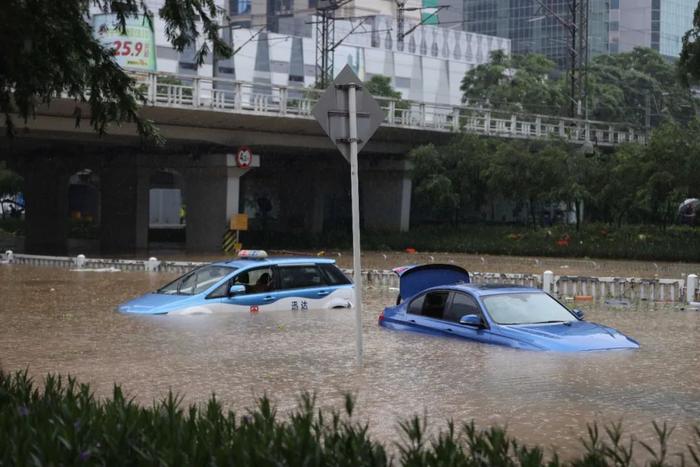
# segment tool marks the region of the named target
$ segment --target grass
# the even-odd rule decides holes
[[[456,227],[442,226],[424,226],[414,227],[408,232],[362,232],[363,248],[369,250],[395,250],[402,251],[408,247],[421,251],[527,256],[574,257],[588,257],[617,259],[700,262],[700,227],[672,226],[664,230],[655,226],[640,225],[616,227],[599,224],[585,224],[578,233],[574,226],[562,225],[540,228],[536,230],[523,226],[474,224]],[[251,232],[256,247],[275,249],[351,248],[350,231],[325,233],[320,235],[265,235],[258,232]],[[247,242],[247,236],[243,236],[243,244],[250,244],[252,240]]]
[[[344,411],[317,410],[315,397],[307,393],[300,395],[298,407],[286,416],[281,416],[267,397],[259,398],[257,406],[240,415],[225,410],[214,396],[203,406],[183,406],[180,398],[170,393],[162,400],[148,407],[139,406],[116,385],[111,398],[97,400],[88,385],[78,383],[75,379],[49,375],[41,388],[29,378],[26,371],[10,374],[0,371],[0,465],[162,465],[309,466],[560,466],[632,466],[639,450],[650,466],[683,465],[700,465],[700,428],[695,428],[695,440],[684,452],[670,453],[668,447],[673,430],[666,425],[654,425],[657,443],[651,445],[623,436],[621,425],[615,424],[600,430],[597,425],[590,425],[579,457],[562,462],[556,455],[546,458],[543,448],[527,446],[510,437],[504,428],[496,427],[480,430],[472,422],[458,426],[452,421],[435,436],[427,437],[425,420],[417,416],[399,423],[400,436],[395,445],[388,446],[371,438],[368,425],[353,418],[354,399],[346,395]]]

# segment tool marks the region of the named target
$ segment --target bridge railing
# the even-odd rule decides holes
[[[646,143],[646,132],[630,124],[605,122],[544,115],[505,112],[496,109],[462,105],[456,106],[376,97],[385,114],[384,126],[444,132],[466,132],[503,137],[526,139],[558,137],[568,141],[582,143],[589,141],[594,144],[609,146],[627,142]],[[158,73],[134,75],[145,91],[150,105],[216,110],[229,112],[274,115],[303,118],[313,118],[311,112],[324,90],[300,87],[269,85],[237,81],[228,79]]]

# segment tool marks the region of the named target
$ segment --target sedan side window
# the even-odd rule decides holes
[[[445,308],[449,294],[449,292],[443,291],[438,291],[436,292],[430,292],[425,295],[421,314],[426,317],[437,319],[443,319],[443,315],[445,311]]]
[[[422,295],[411,302],[408,308],[407,312],[411,314],[420,315],[422,314],[422,310],[425,297],[425,295]]]
[[[482,315],[480,307],[476,300],[472,296],[461,293],[454,293],[452,302],[445,314],[444,319],[450,321],[458,323],[464,315],[473,314],[477,315],[481,317]]]

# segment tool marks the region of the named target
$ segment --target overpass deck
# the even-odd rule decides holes
[[[556,137],[577,144],[590,143],[601,146],[612,146],[627,142],[646,143],[646,131],[627,123],[609,122],[541,115],[505,112],[494,109],[470,106],[457,106],[400,100],[383,97],[376,97],[385,113],[384,127],[446,133],[466,132],[506,138],[531,139]],[[170,107],[262,116],[274,116],[295,119],[313,119],[312,110],[323,90],[289,86],[268,85],[215,78],[159,73],[134,75],[147,97],[148,105],[160,107]]]

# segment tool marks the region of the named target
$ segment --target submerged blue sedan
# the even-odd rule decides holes
[[[479,285],[470,283],[469,273],[458,266],[431,264],[394,269],[400,278],[400,290],[396,306],[387,307],[379,317],[379,324],[385,328],[420,332],[440,336],[451,336],[485,343],[502,345],[519,349],[561,351],[583,351],[638,348],[640,343],[612,328],[583,320],[583,312],[579,310],[570,310],[544,291],[533,288],[508,285],[485,284]]]

